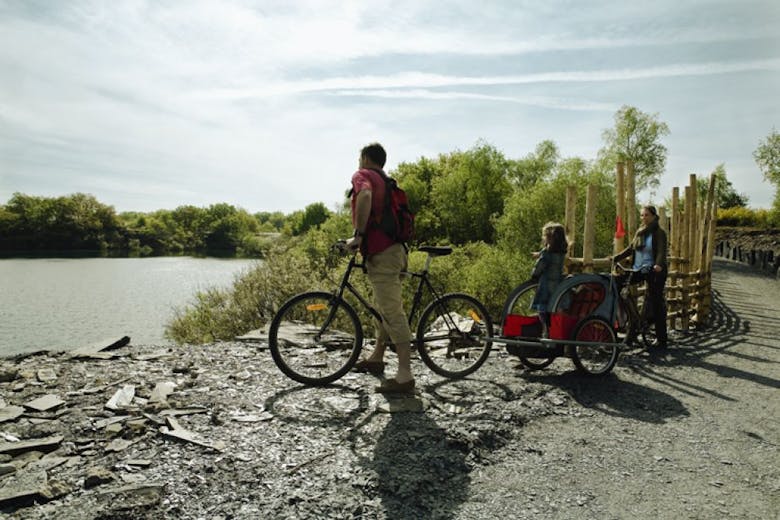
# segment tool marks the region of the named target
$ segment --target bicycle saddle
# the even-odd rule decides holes
[[[453,250],[452,247],[444,246],[419,246],[418,251],[424,252],[429,254],[432,256],[445,256],[451,254]]]

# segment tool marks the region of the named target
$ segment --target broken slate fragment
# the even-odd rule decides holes
[[[144,508],[148,508],[160,502],[162,498],[165,488],[165,484],[135,484],[117,488],[109,489],[99,494],[97,499],[103,502],[109,502],[116,507],[120,507],[124,510],[128,510]]]
[[[0,423],[15,420],[24,413],[24,408],[19,406],[7,406],[0,409]]]
[[[105,407],[114,410],[124,407],[130,406],[135,395],[135,389],[134,385],[124,385],[121,389],[116,391],[116,392],[106,404]]]
[[[51,368],[42,368],[37,371],[37,379],[41,382],[45,383],[52,382],[57,380],[57,375],[55,371]]]
[[[65,403],[59,396],[52,394],[47,394],[24,404],[25,407],[42,412],[58,407]]]
[[[0,504],[3,504],[36,497],[47,482],[47,475],[45,470],[38,470],[28,472],[26,471],[17,473],[8,479],[5,484],[0,490]]]
[[[175,418],[171,417],[167,417],[166,420],[168,427],[164,426],[160,427],[160,432],[167,436],[173,437],[188,442],[205,447],[221,451],[225,449],[225,444],[221,441],[210,442],[201,438],[195,433],[185,429],[181,426]]]
[[[4,453],[13,454],[36,450],[46,452],[51,451],[59,446],[64,437],[59,435],[49,437],[16,442],[0,442],[0,453]]]
[[[146,467],[151,465],[152,464],[151,460],[145,459],[129,459],[124,462],[129,466]]]
[[[172,382],[168,381],[169,382],[158,382],[155,386],[148,401],[150,403],[158,403],[162,404],[167,402],[167,397],[175,390],[176,384]]]
[[[122,451],[132,445],[134,442],[129,440],[123,439],[115,439],[106,446],[105,450],[108,452],[118,452]]]
[[[84,482],[84,487],[88,489],[114,480],[114,474],[109,470],[100,466],[92,466],[87,469],[87,473]]]
[[[94,428],[101,429],[115,423],[119,423],[131,418],[131,416],[127,415],[117,416],[98,420],[94,424]]]
[[[11,382],[15,380],[18,376],[19,372],[17,368],[6,367],[2,367],[0,370],[0,383],[5,382]]]
[[[104,350],[111,350],[120,348],[130,343],[130,336],[125,336],[116,341],[106,340],[73,350],[69,353],[72,358],[85,357],[92,357],[104,359],[115,356],[112,354],[100,352]]]
[[[206,413],[208,410],[205,408],[196,407],[198,408],[192,407],[194,408],[170,409],[160,411],[158,415],[165,417],[187,415],[197,414],[202,413]]]

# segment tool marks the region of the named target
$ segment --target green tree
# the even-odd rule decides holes
[[[727,178],[725,167],[721,162],[710,175],[715,176],[715,199],[717,202],[717,208],[723,209],[735,207],[746,207],[748,203],[748,196],[737,192],[730,181]],[[709,187],[709,177],[704,178],[697,178],[697,188],[699,199],[705,202]]]
[[[593,184],[597,185],[595,244],[596,256],[610,254],[614,230],[614,217],[615,213],[614,186],[611,177],[596,169],[580,158],[568,158],[559,163],[551,179],[546,182],[540,182],[528,189],[515,191],[508,199],[504,213],[497,221],[498,243],[502,247],[527,253],[539,250],[541,243],[541,228],[547,221],[557,221],[563,223],[565,215],[565,205],[567,186],[576,186],[578,204],[575,218],[578,223],[578,236],[582,237],[587,186]],[[575,244],[575,255],[581,254],[581,244]]]
[[[442,165],[441,175],[432,180],[432,192],[430,201],[433,211],[439,215],[440,224],[446,235],[453,243],[460,244],[477,240],[493,243],[495,239],[494,218],[503,212],[505,196],[510,192],[510,185],[507,178],[508,162],[501,152],[486,143],[480,143],[469,151],[463,152],[456,152],[440,158]]]
[[[284,213],[278,211],[274,212],[260,212],[255,214],[255,217],[258,221],[260,225],[261,231],[272,232],[279,232],[283,227],[286,220]]]
[[[411,209],[415,214],[415,240],[419,243],[436,243],[443,235],[440,217],[432,203],[431,187],[433,183],[433,179],[442,174],[443,168],[440,160],[434,160],[423,157],[416,162],[399,164],[395,170],[390,173],[407,195]]]
[[[754,158],[766,180],[775,185],[775,195],[773,207],[773,219],[776,223],[780,223],[780,133],[774,128],[771,133],[762,141],[753,153]]]
[[[509,167],[508,176],[517,189],[524,189],[533,185],[542,180],[551,176],[560,158],[560,154],[556,144],[550,140],[544,140],[537,145],[534,151],[522,159],[513,161],[509,161]]]
[[[615,127],[604,130],[602,135],[605,145],[599,152],[599,168],[605,172],[614,172],[618,161],[631,161],[634,165],[637,192],[648,188],[654,189],[660,185],[660,178],[665,168],[667,153],[667,148],[659,141],[662,137],[669,134],[669,129],[666,123],[660,121],[657,114],[652,115],[644,113],[634,107],[624,106],[616,112],[614,117]]]

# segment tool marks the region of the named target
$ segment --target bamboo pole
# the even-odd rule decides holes
[[[680,269],[680,264],[679,260],[680,252],[680,222],[679,187],[674,187],[672,193],[672,207],[671,224],[669,237],[670,259],[669,265],[670,275],[668,283],[672,290],[667,294],[668,300],[673,296],[675,299],[680,297],[680,279],[670,277],[672,273],[678,273]],[[671,329],[675,329],[675,319],[672,317],[669,324]],[[677,311],[679,306],[676,303],[672,310]]]
[[[616,180],[616,222],[619,218],[625,229],[626,218],[625,220],[625,202],[626,198],[625,191],[625,165],[622,161],[617,163]],[[624,237],[615,237],[613,243],[613,255],[618,253],[624,249]]]
[[[682,235],[682,239],[680,252],[681,262],[681,273],[688,275],[690,271],[690,266],[689,262],[690,256],[690,241],[692,224],[691,221],[691,215],[694,211],[693,197],[691,194],[692,190],[690,186],[685,186],[685,207],[683,216],[684,224],[681,229]],[[689,319],[690,305],[688,276],[684,276],[681,281],[681,307],[680,311],[681,323],[681,327],[687,330],[689,327]]]
[[[576,217],[577,195],[577,191],[575,186],[571,185],[567,186],[566,195],[566,202],[564,222],[565,230],[568,242],[567,258],[571,259],[575,254],[576,234]]]
[[[712,231],[714,224],[713,211],[715,207],[716,179],[715,175],[711,173],[709,181],[702,233],[703,249],[700,260],[699,269],[702,274],[702,307],[700,313],[703,322],[708,321],[711,307],[711,261],[714,245],[714,232]]]
[[[595,185],[589,184],[587,190],[585,212],[585,223],[583,237],[583,272],[593,272],[593,260],[595,232],[595,227],[597,188]]]
[[[634,165],[632,161],[627,162],[626,179],[626,205],[625,209],[627,216],[627,229],[628,239],[631,240],[636,232],[637,227],[636,186]]]

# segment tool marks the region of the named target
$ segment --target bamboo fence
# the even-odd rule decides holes
[[[716,178],[710,175],[706,199],[702,201],[697,200],[698,191],[696,174],[690,174],[689,185],[684,187],[684,198],[680,200],[680,189],[676,187],[672,189],[671,208],[658,207],[659,224],[667,233],[669,270],[665,289],[668,308],[668,325],[669,329],[688,330],[705,325],[709,317],[712,301],[711,278],[712,261],[715,248],[716,207],[714,203]],[[607,271],[611,268],[610,257],[594,258],[594,235],[596,216],[596,186],[589,186],[586,194],[584,223],[582,237],[582,258],[573,257],[574,249],[572,245],[578,241],[575,216],[576,204],[576,190],[572,187],[567,191],[566,202],[565,227],[570,242],[569,255],[566,263],[567,273]],[[616,215],[625,226],[625,237],[615,237],[613,243],[613,254],[623,250],[637,230],[637,216],[641,207],[636,202],[636,187],[634,169],[631,163],[618,163],[616,170]]]

